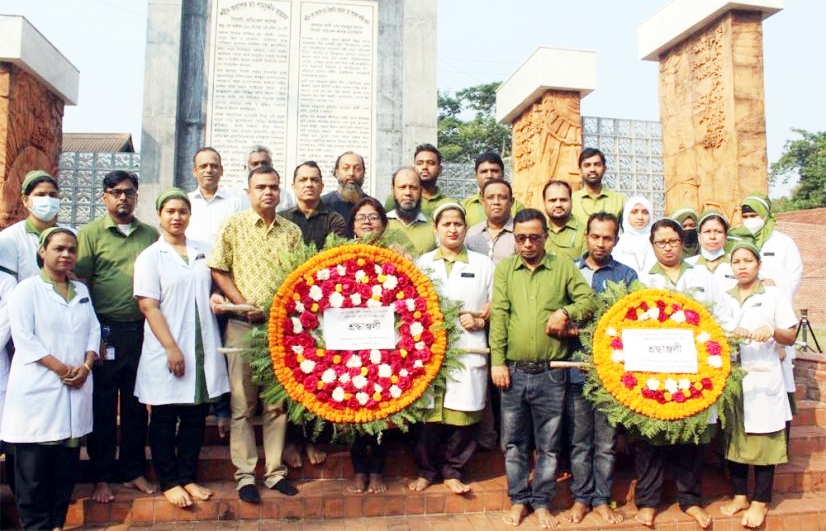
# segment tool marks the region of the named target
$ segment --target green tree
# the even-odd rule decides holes
[[[826,206],[826,131],[813,133],[800,129],[792,129],[803,138],[787,141],[782,154],[778,161],[771,165],[769,178],[771,183],[776,183],[781,177],[784,184],[794,174],[799,175],[799,183],[794,189],[789,200],[782,203],[782,210],[793,210],[822,207]]]
[[[444,160],[451,162],[460,162],[472,160],[480,153],[488,151],[496,152],[503,157],[510,156],[511,136],[511,128],[496,123],[495,114],[496,90],[501,83],[496,82],[462,89],[453,95],[439,91],[438,96],[439,111],[438,128],[438,144]],[[472,119],[466,119],[467,113],[475,111]]]

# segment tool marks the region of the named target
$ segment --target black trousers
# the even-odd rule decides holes
[[[95,482],[130,481],[145,474],[146,463],[145,454],[148,415],[145,406],[138,401],[134,394],[135,379],[143,340],[143,321],[132,323],[106,323],[112,331],[107,344],[115,348],[115,360],[102,360],[93,367],[94,386],[93,399],[94,430],[87,438],[87,448],[92,466],[92,472]],[[117,470],[115,457],[118,444],[117,437],[117,421],[118,411],[120,418],[120,449]]]
[[[19,443],[15,445],[15,457],[14,472],[16,487],[15,494],[16,504],[23,529],[49,530],[58,527],[62,528],[66,517],[76,476],[76,470],[79,459],[79,447],[70,448],[63,445],[25,444]]]
[[[471,458],[476,448],[476,425],[462,426],[455,426],[432,422],[420,426],[414,451],[414,459],[416,464],[418,477],[424,478],[432,482],[440,475],[444,479],[457,479],[461,480],[463,467]]]
[[[770,503],[772,499],[773,482],[775,467],[774,465],[754,465],[755,484],[752,499],[759,502]],[[727,461],[730,472],[732,485],[734,494],[748,496],[748,485],[747,485],[749,465],[730,461]]]
[[[157,405],[152,407],[151,420],[149,428],[149,437],[154,468],[161,488],[164,491],[176,486],[182,486],[196,481],[197,464],[204,437],[206,420],[210,404],[199,404],[197,405]]]
[[[680,508],[684,511],[690,507],[700,505],[702,501],[702,487],[701,483],[702,465],[702,445],[681,444],[657,446],[644,441],[639,441],[635,448],[635,468],[638,481],[636,489],[636,501],[638,507],[655,508],[660,502],[664,469],[666,465],[672,469],[677,489]]]
[[[350,448],[350,455],[354,473],[369,474],[382,474],[385,468],[387,444],[385,443],[379,444],[376,436],[360,435],[356,437]]]

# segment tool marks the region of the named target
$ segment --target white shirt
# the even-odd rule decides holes
[[[187,194],[190,199],[192,210],[190,221],[186,231],[187,238],[213,244],[223,222],[226,218],[247,208],[250,205],[246,196],[237,196],[229,193],[219,188],[210,199],[205,199],[199,188]]]
[[[633,269],[641,279],[657,262],[657,260],[650,242],[647,238],[642,238],[629,235],[621,234],[616,245],[612,251],[612,257],[619,262]]]
[[[435,250],[424,254],[416,260],[416,265],[430,276],[436,283],[439,294],[452,300],[462,302],[462,310],[478,313],[484,304],[491,300],[494,267],[492,261],[486,255],[468,250],[468,263],[454,261],[448,276],[444,259],[434,260]],[[466,353],[458,358],[463,365],[462,369],[451,372],[447,379],[447,386],[444,399],[444,408],[460,411],[478,411],[483,409],[485,404],[488,375],[488,355],[471,353]],[[458,341],[453,345],[459,348],[488,348],[487,335],[485,330],[467,331],[456,324],[462,331]]]
[[[16,349],[12,362],[0,435],[0,439],[14,443],[34,443],[51,442],[80,437],[92,431],[93,417],[92,402],[93,380],[90,374],[80,389],[72,389],[62,383],[58,375],[37,362],[50,354],[60,361],[73,367],[82,364],[88,351],[98,352],[100,344],[100,327],[86,286],[77,281],[71,281],[77,294],[69,303],[54,290],[53,286],[38,275],[22,281],[9,298],[8,307],[11,330]]]
[[[743,368],[747,373],[743,381],[744,424],[746,433],[772,433],[785,429],[785,422],[793,418],[786,392],[781,362],[776,350],[776,342],[771,339],[765,342],[744,342],[740,345],[741,363]],[[790,303],[783,292],[775,286],[765,286],[763,292],[750,295],[740,307],[739,302],[729,295],[732,305],[737,311],[737,325],[751,331],[766,325],[779,329],[787,329],[797,325],[797,319]]]
[[[2,424],[2,416],[9,376],[10,364],[10,359],[6,347],[11,335],[8,313],[8,299],[16,285],[16,281],[13,276],[0,271],[0,427]]]
[[[726,293],[732,289],[737,285],[737,280],[733,273],[730,262],[727,258],[726,260],[719,263],[713,272],[711,272],[722,292]],[[693,266],[697,264],[701,255],[697,255],[686,258],[685,261]],[[701,266],[708,268],[701,264]]]
[[[26,231],[26,220],[24,219],[0,231],[0,265],[12,274],[16,274],[18,282],[39,274],[40,268],[37,264],[37,253],[39,246],[39,235]],[[69,229],[76,235],[76,231],[67,225],[58,222],[57,226]]]
[[[760,251],[761,256],[760,279],[772,279],[777,286],[784,292],[791,302],[802,281],[803,265],[799,249],[792,238],[774,229]]]
[[[217,349],[221,344],[216,320],[209,306],[212,281],[207,262],[210,247],[205,243],[186,239],[188,264],[161,235],[158,241],[147,248],[136,259],[134,270],[134,296],[160,300],[160,308],[172,335],[184,356],[185,373],[178,378],[167,369],[167,352],[152,331],[148,319],[144,325],[144,338],[135,386],[135,394],[141,403],[155,405],[193,403],[195,395],[196,369],[196,306],[201,325],[201,332],[204,351],[204,370],[208,394],[211,399],[229,391],[226,362]]]

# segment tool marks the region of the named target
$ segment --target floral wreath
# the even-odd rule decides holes
[[[668,290],[640,289],[626,294],[618,292],[614,285],[613,300],[598,320],[591,342],[593,368],[589,372],[585,395],[606,412],[613,423],[635,428],[648,437],[664,436],[670,442],[698,440],[706,429],[711,406],[719,403],[725,406],[719,408],[721,422],[725,423],[725,411],[740,387],[736,383],[743,377],[738,368],[732,366],[729,344],[722,329],[706,307],[684,294]],[[679,329],[692,331],[697,354],[697,374],[626,371],[622,332],[630,329],[660,330]]]
[[[292,420],[307,420],[314,416],[323,422],[351,425],[359,431],[370,433],[380,432],[391,424],[404,428],[407,423],[421,421],[428,410],[423,407],[434,389],[444,385],[445,371],[456,365],[451,362],[456,356],[448,351],[448,341],[453,329],[444,325],[451,322],[456,311],[448,304],[443,308],[430,279],[405,258],[383,247],[356,243],[337,246],[310,257],[287,276],[275,294],[270,308],[267,332],[271,371],[275,378],[271,395],[290,397]],[[325,310],[331,308],[367,308],[392,306],[395,314],[396,343],[393,349],[336,350],[326,349],[321,324]]]

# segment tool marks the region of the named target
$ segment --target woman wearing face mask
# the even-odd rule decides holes
[[[36,260],[38,251],[40,234],[47,229],[57,225],[57,217],[60,206],[59,189],[56,179],[44,170],[33,170],[26,175],[22,184],[22,203],[29,212],[29,216],[0,232],[0,239],[5,241],[6,245],[0,246],[3,251],[0,255],[0,265],[17,278],[18,282],[38,274],[40,270]]]
[[[627,201],[623,210],[622,227],[623,231],[612,253],[614,259],[633,269],[640,276],[647,274],[657,261],[656,257],[649,240],[651,227],[654,223],[652,206],[648,199],[641,196],[634,196]]]
[[[700,253],[696,256],[685,259],[689,264],[705,266],[714,276],[723,292],[733,288],[737,282],[731,268],[729,256],[725,250],[727,240],[728,222],[724,215],[714,210],[708,210],[701,215],[698,222]]]
[[[681,206],[672,211],[668,217],[675,220],[681,224],[685,237],[683,248],[683,258],[687,258],[695,256],[700,253],[700,247],[698,239],[698,216],[696,212],[693,208],[685,206]]]

